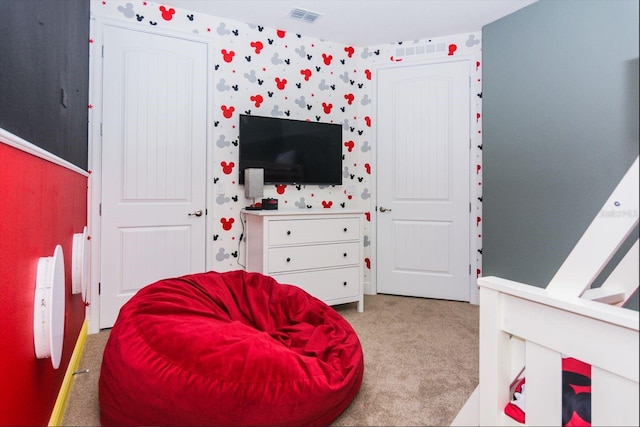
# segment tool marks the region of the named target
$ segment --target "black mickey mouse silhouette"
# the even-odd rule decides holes
[[[591,383],[591,379],[581,374],[565,370],[562,374],[563,401],[562,408],[562,425],[566,425],[572,417],[576,414],[585,421],[591,424],[591,394],[590,389]],[[577,392],[574,386],[579,390]]]

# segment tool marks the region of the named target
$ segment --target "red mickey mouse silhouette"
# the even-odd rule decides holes
[[[331,201],[324,201],[323,199],[322,204],[323,208],[327,209],[332,207],[333,202]]]
[[[346,194],[349,201],[350,200],[354,197],[350,194],[347,194],[347,190],[345,188],[344,192],[345,196]]]
[[[366,212],[365,214],[365,218],[369,223],[371,220],[371,214],[370,212]]]
[[[278,185],[276,185],[276,192],[281,195],[285,193],[286,185],[282,184]]]
[[[222,49],[221,52],[223,56],[223,60],[228,63],[232,62],[235,55],[235,52],[233,51],[227,51],[226,49]]]
[[[354,145],[354,141],[350,140],[343,143],[346,148],[347,146],[348,152],[352,152],[353,149],[355,144]]]
[[[353,94],[349,93],[347,94],[345,94],[344,97],[347,100],[348,104],[348,105],[352,105],[353,102],[355,97],[354,96]]]
[[[365,116],[365,121],[367,126],[370,127],[371,127],[371,117],[369,116]]]
[[[365,262],[367,269],[370,269],[371,267],[371,262],[370,258],[365,258]]]
[[[235,221],[235,220],[233,217],[228,219],[223,217],[223,218],[220,219],[220,221],[222,225],[223,230],[228,231],[232,229],[232,226]]]
[[[264,99],[262,95],[258,94],[250,97],[250,100],[253,101],[256,108],[259,108]]]
[[[279,38],[284,38],[286,34],[286,31],[282,30],[277,30],[277,32],[276,33]]]
[[[355,51],[355,50],[352,46],[348,46],[344,48],[344,50],[347,54],[350,59],[353,55]]]
[[[221,164],[223,173],[227,175],[231,174],[235,165],[235,163],[233,162],[227,163],[226,161],[222,161]]]
[[[476,172],[479,173],[482,167],[480,167],[482,166],[478,164],[476,167],[477,171],[476,169]]]
[[[372,74],[371,70],[367,69],[366,68],[365,73],[367,80],[371,80],[372,76]]]
[[[250,42],[250,46],[254,48],[256,54],[260,54],[260,53],[264,46],[262,42],[260,41]]]
[[[227,118],[231,118],[235,109],[236,108],[232,106],[228,107],[226,105],[222,105],[221,108],[224,117]]]
[[[365,163],[365,169],[367,174],[371,174],[371,165],[369,163]]]
[[[322,55],[323,59],[325,65],[330,65],[333,58],[333,56],[332,55],[328,55],[323,53]]]
[[[311,74],[312,76],[312,71],[309,69],[302,69],[304,70],[300,70],[300,74],[304,76],[305,81],[309,81]]]
[[[457,49],[457,45],[455,44],[450,44],[448,47],[448,56],[453,56],[455,52]]]
[[[329,104],[323,102],[322,104],[325,114],[330,114],[332,109],[333,105],[329,103]]]
[[[477,219],[477,226],[479,225],[482,220],[481,217],[478,216]]]
[[[171,8],[167,10],[165,6],[160,6],[159,9],[161,13],[162,18],[167,21],[168,21],[172,20],[173,16],[175,13],[175,9]]]
[[[283,90],[284,90],[287,83],[287,79],[281,79],[278,77],[276,77],[275,80],[276,84],[278,89]]]

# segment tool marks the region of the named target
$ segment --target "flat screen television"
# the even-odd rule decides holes
[[[239,118],[239,183],[244,185],[244,169],[249,168],[264,168],[264,184],[342,185],[342,125],[336,124],[259,116],[241,114]]]

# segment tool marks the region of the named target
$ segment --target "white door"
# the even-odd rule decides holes
[[[379,70],[378,83],[377,228],[377,292],[382,293],[453,300],[469,301],[470,251],[470,203],[469,192],[470,164],[469,61],[459,61],[419,65]]]
[[[207,45],[200,42],[104,25],[103,79],[101,242],[100,291],[100,328],[112,327],[122,305],[144,286],[164,278],[205,270],[206,159]]]

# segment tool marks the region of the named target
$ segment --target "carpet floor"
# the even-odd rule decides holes
[[[355,303],[333,307],[354,327],[362,344],[365,362],[365,370],[361,390],[351,404],[332,425],[340,426],[445,426],[451,423],[478,383],[479,341],[479,307],[468,303],[378,294],[365,296],[364,312],[358,314]],[[109,329],[96,334],[90,334],[71,388],[69,400],[63,418],[63,426],[100,426],[100,410],[98,396],[98,382],[103,351],[109,336]]]

